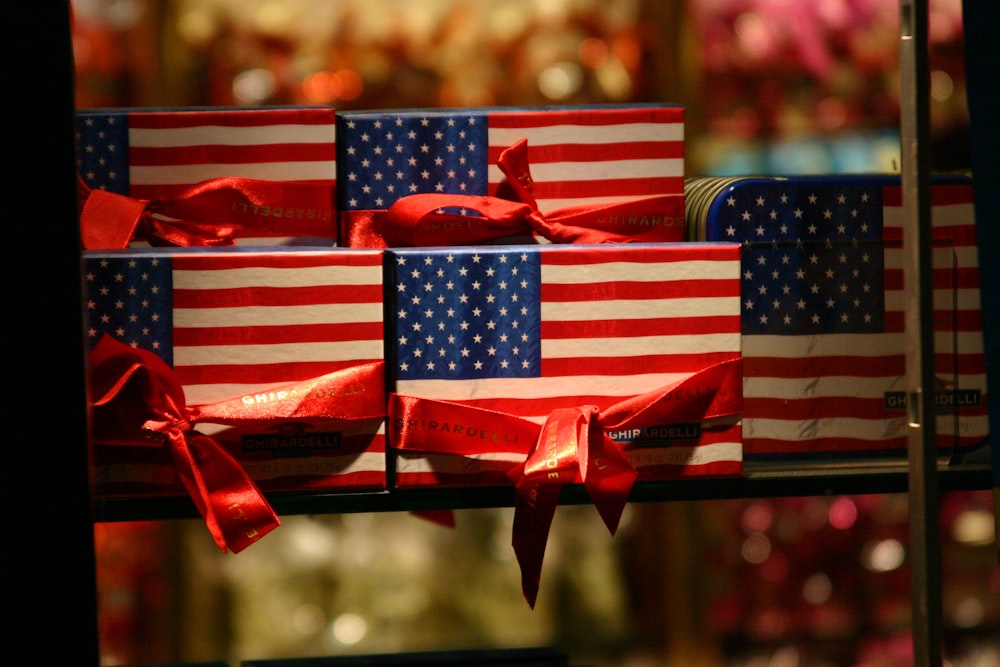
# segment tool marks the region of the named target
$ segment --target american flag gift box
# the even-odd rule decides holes
[[[641,481],[705,475],[739,475],[742,471],[740,424],[739,245],[727,243],[550,244],[387,250],[387,361],[390,379],[389,444],[397,487],[510,485],[510,470],[523,462],[538,438],[540,428],[562,409],[584,409],[600,415],[602,433],[613,448],[625,454]]]
[[[99,250],[139,246],[224,245],[336,245],[336,126],[334,109],[322,107],[230,108],[110,108],[80,109],[76,111],[77,159],[82,193],[81,224],[84,248]]]
[[[187,404],[173,409],[172,420],[190,423],[195,432],[211,438],[241,466],[261,491],[386,489],[382,257],[379,250],[333,248],[265,250],[238,247],[222,250],[201,248],[135,249],[84,252],[83,265],[88,360],[105,355],[111,342],[125,350],[152,352],[170,375],[163,381],[181,387],[169,400]],[[92,409],[96,496],[171,495],[184,492],[169,453],[154,440],[142,437],[149,399],[146,395],[110,412]],[[100,392],[91,386],[92,405]]]
[[[437,110],[338,111],[338,207],[341,245],[359,247],[472,245],[505,242],[684,241],[684,108],[676,105],[631,104],[577,107],[435,109]],[[440,219],[432,217],[417,224],[415,233],[397,232],[398,215],[387,221],[384,212],[411,195],[436,196]],[[496,221],[484,220],[477,198],[498,197],[524,203],[533,214],[524,220],[497,226]],[[598,241],[590,241],[588,234],[600,234]]]
[[[906,459],[907,443],[904,314],[902,190],[898,174],[777,178],[740,178],[690,179],[688,184],[689,222],[694,238],[733,241],[743,244],[742,311],[744,383],[743,443],[746,463],[759,462]],[[976,241],[971,178],[961,175],[935,175],[931,189],[933,311],[937,413],[935,417],[941,459],[959,459],[982,451],[988,435],[988,412]]]

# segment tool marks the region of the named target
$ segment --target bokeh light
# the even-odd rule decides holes
[[[829,518],[830,524],[834,527],[841,530],[846,530],[851,528],[857,520],[858,514],[857,506],[851,498],[847,497],[839,497],[830,505]]]
[[[303,604],[295,609],[292,616],[292,625],[298,633],[305,635],[311,635],[321,630],[324,626],[326,622],[326,616],[322,609],[316,604]]]
[[[748,534],[765,532],[770,529],[774,518],[774,510],[771,504],[765,500],[750,502],[743,511],[741,518],[741,528]]]
[[[809,604],[818,605],[828,601],[830,598],[833,588],[832,581],[826,573],[820,572],[812,575],[807,579],[803,587],[802,592],[803,597]]]
[[[272,72],[262,67],[242,72],[235,76],[233,80],[233,97],[238,105],[256,106],[264,104],[272,95],[277,88],[277,82]]]
[[[985,546],[995,542],[995,522],[992,513],[985,509],[971,508],[958,514],[952,526],[952,536],[957,542],[972,546]]]
[[[748,536],[743,542],[743,546],[741,552],[743,559],[749,563],[758,564],[765,562],[771,554],[771,544],[769,539],[766,535],[759,533]]]
[[[346,646],[351,646],[360,642],[366,636],[368,629],[367,624],[363,617],[359,615],[351,613],[342,613],[333,622],[330,629],[332,636],[337,643]]]
[[[895,539],[890,538],[871,541],[864,546],[862,553],[862,566],[874,572],[887,572],[897,569],[903,565],[905,558],[905,549],[902,543]]]
[[[554,101],[561,101],[571,97],[579,91],[583,80],[583,74],[577,63],[561,62],[546,68],[539,74],[538,81],[539,90],[548,98]]]

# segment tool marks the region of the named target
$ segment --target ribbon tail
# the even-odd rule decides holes
[[[561,490],[561,485],[543,484],[523,480],[518,486],[513,525],[512,545],[521,571],[522,592],[530,607],[534,608],[539,590],[542,565],[548,536]]]
[[[280,521],[273,509],[262,493],[240,464],[212,438],[197,433],[192,439],[193,452],[205,481],[213,514],[220,525],[228,546],[233,553],[240,552],[280,525]]]
[[[187,439],[179,435],[169,437],[171,454],[183,483],[221,551],[238,553],[280,525],[280,521],[266,499],[235,459],[211,438],[198,434]]]
[[[611,439],[602,433],[597,436],[603,444],[596,449],[592,444],[584,480],[584,484],[599,514],[612,536],[616,533],[622,514],[631,494],[634,484],[638,477],[638,472],[625,455]]]
[[[216,544],[224,554],[227,550],[227,544],[223,530],[214,512],[214,508],[209,501],[209,494],[204,478],[186,441],[181,434],[170,434],[166,436],[170,446],[169,450],[176,470],[186,490],[196,506]]]
[[[539,210],[534,194],[534,182],[530,172],[528,156],[528,142],[526,138],[521,138],[512,145],[504,149],[500,154],[497,161],[498,166],[507,179],[502,185],[506,185],[512,190],[515,200],[529,205],[532,210]]]

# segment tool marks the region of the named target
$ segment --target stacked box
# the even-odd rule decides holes
[[[899,175],[695,179],[688,184],[689,222],[694,238],[743,243],[744,452],[746,462],[765,464],[906,459],[908,448],[906,335],[908,312],[905,289],[904,213]],[[935,175],[931,182],[931,264],[921,269],[930,273],[933,290],[934,365],[937,438],[941,460],[969,459],[984,454],[988,435],[988,407],[972,179],[963,175]]]
[[[725,243],[531,245],[387,250],[388,348],[390,386],[389,439],[397,487],[507,485],[511,469],[524,461],[548,417],[562,408],[592,406],[600,412],[606,435],[629,459],[642,481],[709,475],[739,475],[742,471],[740,432],[739,245]]]
[[[185,108],[165,110],[137,108],[80,109],[76,112],[79,176],[87,200],[82,208],[84,247],[95,250],[148,245],[336,245],[336,126],[334,109],[319,107],[273,107],[269,108]],[[139,225],[134,219],[146,212]]]
[[[448,109],[338,112],[338,203],[341,245],[364,247],[450,245],[472,245],[478,243],[551,241],[534,228],[494,230],[484,223],[475,198],[486,196],[524,202],[550,222],[559,221],[562,228],[602,230],[616,240],[657,242],[684,241],[684,108],[676,105],[631,104],[569,107]],[[390,230],[383,229],[384,212],[401,199],[415,194],[445,196],[439,208],[456,217],[428,223],[408,244],[394,241]]]
[[[109,337],[127,350],[135,348],[154,352],[170,371],[170,381],[182,386],[185,414],[195,430],[216,440],[243,468],[262,491],[385,489],[384,390],[382,263],[380,251],[356,249],[275,250],[261,251],[238,247],[224,250],[196,249],[140,249],[86,252],[83,259],[88,355]],[[94,406],[92,422],[96,497],[184,494],[167,448],[144,437],[141,428],[149,410],[139,401],[136,405]]]

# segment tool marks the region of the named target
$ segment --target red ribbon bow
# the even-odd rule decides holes
[[[553,243],[604,243],[681,241],[684,228],[684,195],[662,195],[627,201],[568,207],[544,214],[539,211],[534,194],[534,183],[529,169],[527,139],[521,139],[501,153],[497,164],[506,176],[504,183],[513,199],[503,197],[423,193],[402,197],[384,211],[360,211],[347,214],[349,223],[341,233],[351,247],[417,247],[471,245],[512,237],[540,236]]]
[[[269,394],[281,399],[261,404],[239,398],[212,404],[187,407],[183,390],[168,365],[155,354],[123,344],[109,336],[104,336],[90,353],[89,387],[95,440],[128,445],[145,444],[140,434],[152,435],[167,446],[179,476],[220,549],[238,553],[281,524],[272,507],[241,465],[216,440],[193,429],[198,420],[229,424],[259,423],[263,421],[318,418],[331,419],[369,419],[384,415],[384,363],[377,362],[274,388]]]
[[[81,203],[80,218],[82,243],[85,249],[124,249],[133,238],[144,240],[155,246],[232,246],[240,230],[249,230],[254,236],[312,236],[333,238],[335,231],[333,212],[333,194],[331,186],[304,182],[280,182],[241,178],[218,178],[207,180],[185,189],[174,198],[144,200],[89,187],[80,180],[79,185]]]
[[[676,383],[619,402],[603,410],[592,405],[555,409],[542,425],[505,413],[454,403],[390,394],[389,415],[397,440],[393,447],[403,450],[465,455],[483,452],[485,447],[455,428],[442,429],[443,424],[476,424],[480,432],[490,432],[486,442],[500,440],[512,450],[524,449],[526,460],[507,471],[517,490],[512,543],[522,574],[522,592],[532,609],[537,599],[545,545],[563,484],[583,483],[610,533],[614,535],[638,474],[618,444],[607,435],[613,431],[696,421],[707,421],[738,415],[742,409],[741,359],[733,358],[712,365]],[[434,429],[420,429],[419,425],[436,424]],[[675,395],[689,397],[684,400],[674,400]]]

